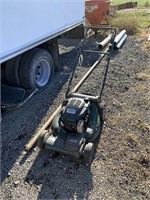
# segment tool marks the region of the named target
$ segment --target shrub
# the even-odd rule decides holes
[[[132,15],[120,15],[120,16],[116,18],[111,20],[111,25],[118,28],[120,30],[126,29],[124,30],[126,30],[128,34],[133,35],[137,33],[138,31],[139,24],[138,22],[138,18],[136,16]]]
[[[119,29],[120,30],[126,29],[124,30],[126,30],[128,34],[133,35],[137,33],[141,28],[148,28],[150,22],[149,13],[145,12],[137,12],[133,13],[133,12],[131,13],[129,12],[125,13],[126,12],[118,14],[115,18],[114,18],[110,20],[111,25]]]

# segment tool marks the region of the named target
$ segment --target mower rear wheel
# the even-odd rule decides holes
[[[100,121],[103,122],[106,120],[106,104],[103,102],[101,102],[99,107],[100,109]]]
[[[37,142],[37,146],[41,149],[44,148],[44,144],[47,139],[49,135],[47,130],[43,130],[40,135]]]
[[[86,145],[84,149],[83,156],[83,158],[84,164],[88,165],[92,162],[92,158],[94,154],[94,144],[93,143],[90,143],[86,144]]]

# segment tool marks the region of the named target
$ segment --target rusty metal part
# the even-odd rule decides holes
[[[98,26],[103,23],[105,22],[105,24],[109,24],[109,21],[107,16],[107,12],[109,8],[109,6],[111,2],[111,0],[87,0],[89,1],[85,1],[85,18],[87,19],[88,23],[90,23],[92,25],[98,25]]]
[[[118,10],[121,10],[131,8],[137,7],[138,2],[137,4],[137,2],[131,2],[133,1],[125,3],[124,3],[114,6],[112,7],[114,7]]]

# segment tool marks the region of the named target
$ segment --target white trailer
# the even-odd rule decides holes
[[[0,60],[2,71],[3,76],[6,77],[6,83],[11,86],[20,87],[27,89],[36,89],[34,88],[42,89],[47,86],[52,76],[54,71],[59,69],[59,65],[58,61],[59,57],[59,53],[57,39],[59,36],[80,25],[83,24],[85,8],[84,4],[84,0],[0,0]]]

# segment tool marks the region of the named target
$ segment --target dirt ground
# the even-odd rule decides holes
[[[2,199],[10,200],[33,200],[37,199],[41,200],[64,199],[78,199],[123,200],[146,200],[150,199],[150,156],[150,135],[150,115],[149,111],[150,107],[150,44],[145,37],[141,37],[128,36],[127,40],[122,49],[114,53],[111,59],[105,90],[103,95],[103,99],[107,104],[107,115],[105,124],[94,155],[92,164],[88,167],[78,162],[73,162],[67,156],[54,154],[40,150],[37,146],[30,152],[26,154],[24,151],[24,147],[30,139],[44,123],[63,100],[67,81],[73,66],[75,65],[76,50],[74,47],[78,44],[78,40],[60,40],[60,51],[61,55],[62,71],[56,74],[49,88],[45,91],[36,95],[23,106],[14,111],[8,112],[2,114],[1,130],[1,142],[2,146],[1,151],[1,177],[2,185],[1,192]],[[80,91],[95,93],[99,90],[99,83],[101,83],[103,62],[94,72],[85,83]],[[89,69],[90,65],[98,56],[94,54],[86,54],[83,65],[80,70],[77,70],[76,81]],[[96,46],[96,43],[92,40],[89,45]]]

